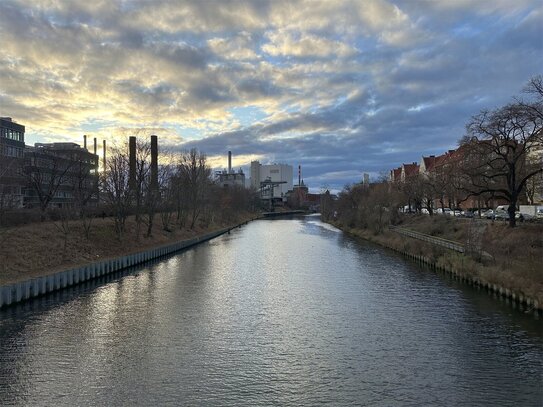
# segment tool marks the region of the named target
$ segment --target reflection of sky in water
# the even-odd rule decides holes
[[[540,322],[484,294],[419,268],[399,256],[370,244],[359,243],[313,216],[288,220],[276,219],[253,222],[222,237],[94,288],[90,285],[64,297],[51,296],[0,311],[0,404],[24,405],[148,405],[161,404],[213,405],[303,405],[330,404],[403,405],[536,405],[542,398],[539,382],[543,341]]]

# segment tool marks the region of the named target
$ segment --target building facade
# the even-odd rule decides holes
[[[287,193],[288,192],[293,190],[293,166],[286,164],[278,164],[262,165],[257,161],[253,161],[251,164],[251,186],[257,190],[261,190],[261,197],[264,199],[269,199],[271,191],[268,189],[261,189],[261,183],[268,181],[280,183],[273,188],[273,199],[280,199],[286,201]]]
[[[28,182],[24,199],[24,207],[43,207],[47,201],[47,207],[56,208],[74,207],[78,205],[85,206],[95,206],[98,202],[98,169],[99,157],[75,143],[36,143],[34,147],[27,148],[24,155],[24,167]]]
[[[0,120],[0,207],[5,208],[18,208],[23,206],[23,200],[25,184],[25,179],[23,171],[23,158],[25,145],[24,140],[25,130],[25,126],[18,124],[8,117],[2,117]]]

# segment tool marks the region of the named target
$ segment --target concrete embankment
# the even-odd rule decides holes
[[[88,264],[68,270],[23,281],[0,286],[0,308],[18,303],[91,280],[97,278],[168,255],[212,239],[248,223],[247,221],[234,226],[229,227],[187,240],[180,241],[131,254]]]
[[[462,270],[452,267],[445,266],[425,256],[408,252],[398,248],[391,244],[388,244],[384,241],[370,238],[352,230],[344,228],[337,224],[331,223],[336,227],[353,236],[364,239],[395,251],[416,262],[437,272],[442,272],[451,275],[453,279],[486,291],[508,302],[524,307],[526,312],[535,312],[543,315],[543,304],[536,299],[526,295],[523,293],[501,285],[486,281],[478,276],[474,276]],[[463,254],[458,255],[463,256]]]

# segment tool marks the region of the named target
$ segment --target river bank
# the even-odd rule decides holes
[[[58,405],[178,405],[234,405],[247,404],[255,407],[275,405],[397,405],[536,406],[542,398],[539,373],[543,357],[541,319],[508,306],[484,293],[418,267],[386,249],[352,239],[312,217],[293,216],[275,220],[256,220],[204,244],[99,278],[21,305],[0,309],[0,405]]]
[[[255,213],[245,212],[227,220],[219,219],[206,225],[199,224],[192,229],[188,228],[173,227],[167,232],[158,221],[154,226],[152,235],[145,238],[141,232],[138,238],[135,232],[137,225],[133,217],[127,219],[125,232],[121,240],[117,237],[110,218],[94,219],[90,230],[89,237],[85,236],[84,227],[80,221],[72,221],[63,225],[58,222],[44,222],[3,229],[0,238],[0,286],[11,284],[49,275],[65,270],[129,255],[178,242],[194,239],[208,234],[244,223],[257,217]]]
[[[484,287],[517,301],[525,303],[532,308],[541,310],[543,306],[543,275],[541,271],[542,245],[541,225],[524,225],[513,230],[500,223],[486,222],[480,225],[481,233],[479,245],[483,251],[491,255],[492,259],[486,258],[478,259],[473,256],[457,252],[419,240],[407,237],[388,229],[383,230],[380,234],[370,229],[352,228],[335,221],[328,221],[333,225],[350,234],[395,250],[438,269],[451,273],[470,283]],[[464,244],[473,226],[467,221],[444,217],[432,217],[417,216],[403,218],[400,227],[455,241]]]

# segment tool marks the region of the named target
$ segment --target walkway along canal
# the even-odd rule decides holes
[[[353,238],[309,215],[303,218],[258,220],[206,243],[110,279],[51,294],[0,310],[0,405],[319,405],[465,405],[536,406],[542,403],[543,332],[540,317],[519,310],[445,276],[429,272],[393,252]]]

